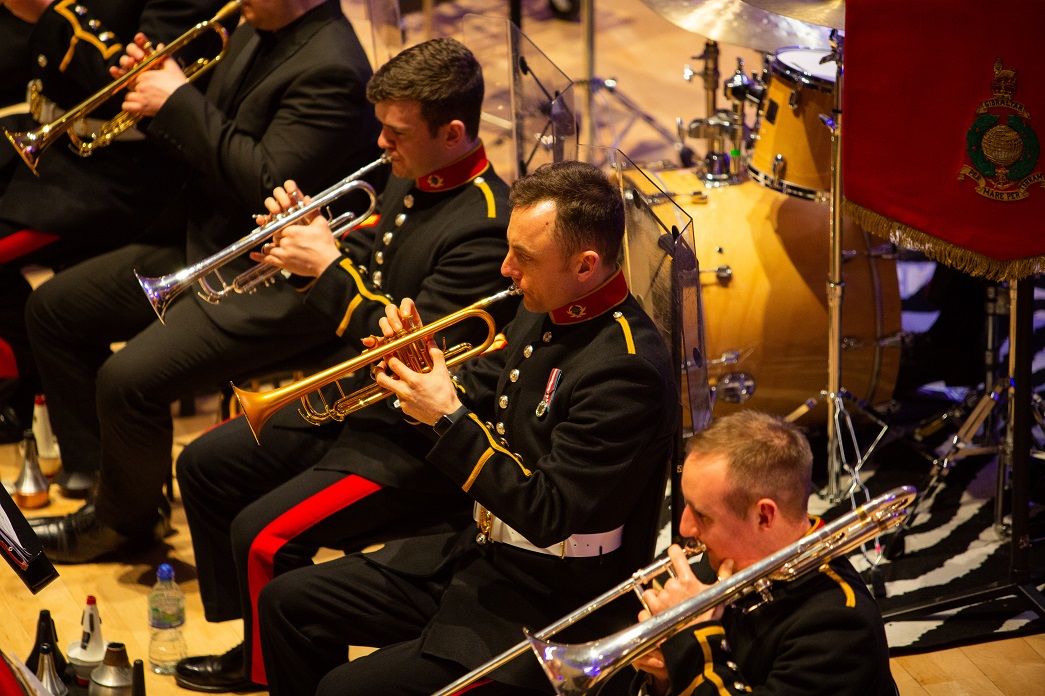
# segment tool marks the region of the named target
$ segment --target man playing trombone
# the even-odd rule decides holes
[[[427,468],[448,478],[474,501],[474,523],[463,530],[392,542],[374,553],[356,554],[278,576],[261,593],[258,612],[271,694],[430,694],[521,639],[521,626],[540,626],[619,581],[649,559],[679,414],[679,401],[669,354],[656,328],[630,293],[618,262],[624,225],[624,207],[619,191],[596,167],[574,161],[544,166],[513,184],[507,254],[501,270],[522,291],[523,305],[505,331],[507,347],[466,363],[452,380],[444,366],[442,352],[429,344],[435,367],[422,375],[393,357],[377,376],[378,385],[394,391],[405,415],[436,440],[427,455]],[[497,670],[474,694],[547,692],[547,684],[534,660],[516,660]],[[411,299],[390,307],[380,325],[386,337],[419,316]],[[377,652],[345,663],[348,645],[376,646]],[[593,618],[599,629],[613,623],[610,612]]]
[[[255,614],[257,595],[273,575],[309,564],[319,547],[357,550],[377,541],[466,524],[472,502],[447,478],[422,461],[431,444],[425,435],[406,424],[390,399],[318,428],[302,420],[294,407],[278,412],[264,430],[257,429],[259,447],[245,418],[236,418],[192,441],[178,459],[178,478],[192,535],[203,603],[208,621],[244,620],[244,642],[223,654],[190,657],[179,663],[174,676],[181,687],[206,691],[237,691],[266,681]],[[378,224],[355,229],[338,247],[324,219],[280,230],[254,258],[294,272],[309,283],[304,289],[305,303],[325,318],[321,325],[342,337],[355,356],[390,304],[407,296],[415,298],[421,318],[432,321],[505,288],[499,269],[507,249],[508,189],[486,158],[479,131],[484,85],[480,64],[466,47],[450,37],[427,41],[402,51],[379,69],[366,88],[383,128],[378,142],[391,162],[392,174],[380,200]],[[483,322],[471,320],[442,333],[452,346],[465,338],[478,345],[476,328]],[[288,183],[266,203],[273,214],[290,208],[298,188]],[[344,393],[373,382],[365,368],[355,380],[344,380]],[[505,301],[491,308],[494,318],[510,318],[515,303]],[[329,387],[326,401],[332,409],[341,393]],[[307,396],[319,408],[318,394]]]
[[[664,641],[660,648],[632,663],[646,673],[635,680],[634,691],[640,695],[692,694],[696,696],[724,696],[743,693],[792,695],[821,694],[864,696],[893,696],[897,691],[890,674],[888,650],[881,615],[864,582],[843,556],[821,567],[819,572],[771,586],[772,601],[762,604],[762,594],[754,591],[727,607],[722,604],[692,619],[688,627]],[[682,490],[686,501],[679,532],[705,543],[708,564],[722,581],[797,541],[823,523],[805,512],[811,488],[812,453],[804,435],[793,425],[777,417],[753,411],[743,411],[718,419],[691,439],[682,477]],[[666,581],[662,589],[644,591],[644,601],[656,615],[710,588],[694,574],[682,550],[675,544],[668,550],[677,577]],[[652,615],[644,609],[638,619],[647,620]]]
[[[215,68],[205,93],[168,62],[139,76],[133,86],[138,96],[123,103],[148,120],[145,132],[168,148],[192,171],[180,194],[138,241],[63,271],[32,294],[25,316],[65,466],[90,474],[101,468],[97,499],[68,517],[38,518],[36,530],[51,560],[60,563],[88,562],[109,554],[136,551],[155,543],[168,530],[163,484],[170,474],[173,424],[169,405],[186,395],[215,388],[235,376],[258,373],[299,358],[304,351],[333,351],[331,332],[282,277],[253,295],[234,295],[214,305],[187,291],[170,306],[161,325],[134,275],[167,275],[228,246],[255,226],[253,216],[266,196],[283,181],[294,177],[310,190],[318,190],[375,159],[378,124],[362,90],[371,73],[368,59],[337,0],[243,0],[243,22],[230,37],[228,54]],[[246,257],[232,261],[221,271],[230,277],[253,264]],[[136,47],[122,64],[125,69],[143,52]],[[109,346],[118,340],[126,342],[115,354]]]

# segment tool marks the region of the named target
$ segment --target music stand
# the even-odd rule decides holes
[[[626,226],[622,264],[631,292],[657,326],[678,367],[676,378],[682,400],[683,417],[679,424],[675,451],[670,471],[671,540],[679,538],[678,526],[684,505],[680,480],[684,458],[683,439],[706,428],[711,419],[712,401],[705,355],[704,325],[701,298],[700,273],[695,253],[693,220],[672,198],[668,190],[617,149],[580,145],[579,158],[602,162],[619,184],[625,202]]]

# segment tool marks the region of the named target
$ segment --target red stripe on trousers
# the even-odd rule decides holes
[[[10,346],[7,342],[0,339],[0,378],[17,378],[19,375],[17,364],[14,354]]]
[[[258,684],[267,684],[258,627],[258,596],[262,588],[272,579],[274,558],[283,546],[316,523],[374,493],[381,489],[381,485],[356,475],[349,475],[345,479],[302,501],[275,519],[260,532],[251,545],[248,558],[248,581],[253,617],[251,642],[252,668],[251,679]]]
[[[0,263],[6,263],[22,257],[45,246],[59,239],[58,235],[41,232],[34,230],[24,229],[0,239]]]

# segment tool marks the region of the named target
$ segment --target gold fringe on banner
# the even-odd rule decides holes
[[[843,212],[868,232],[887,239],[902,247],[920,251],[933,260],[974,276],[981,276],[991,280],[1002,281],[1018,280],[1034,274],[1045,272],[1045,257],[1040,256],[1004,261],[991,258],[949,243],[856,204],[846,199],[843,203]]]

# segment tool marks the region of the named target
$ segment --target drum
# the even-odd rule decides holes
[[[831,131],[820,119],[821,114],[831,115],[834,104],[834,86],[836,75],[836,63],[832,61],[821,64],[820,60],[830,53],[826,49],[786,48],[777,50],[768,67],[769,79],[758,114],[757,133],[748,168],[753,178],[765,186],[801,198],[826,198],[831,186]]]
[[[739,185],[709,189],[707,203],[694,205],[686,195],[675,199],[694,220],[695,251],[700,267],[709,379],[718,391],[713,414],[722,415],[738,408],[754,408],[785,416],[827,387],[828,317],[826,284],[829,268],[829,207],[822,203],[786,195],[749,181]],[[888,338],[900,335],[901,309],[895,259],[871,253],[873,240],[854,223],[845,220],[842,233],[844,294],[842,308],[842,387],[871,404],[891,399],[899,367],[900,348]],[[699,177],[686,169],[657,173],[666,191],[689,192],[701,188]],[[722,395],[747,384],[751,396],[741,404],[727,403]],[[821,398],[820,405],[802,419],[805,423],[827,418]]]

